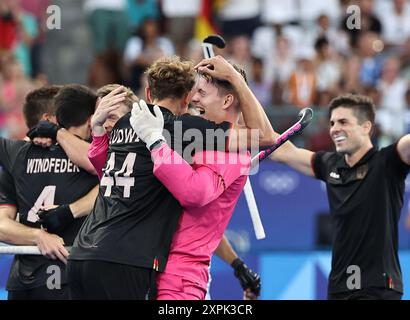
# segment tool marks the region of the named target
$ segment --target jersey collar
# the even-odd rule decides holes
[[[365,163],[367,163],[376,152],[376,151],[375,147],[372,147],[353,167],[351,167],[346,163],[345,156],[342,154],[341,154],[339,159],[337,162],[337,167],[341,169],[351,169],[359,166]]]

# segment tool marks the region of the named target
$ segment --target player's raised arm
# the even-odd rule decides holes
[[[314,155],[314,152],[306,149],[296,147],[292,142],[288,141],[279,148],[273,152],[270,158],[275,161],[288,165],[294,169],[306,175],[314,177],[314,172],[312,167],[312,163]]]
[[[240,148],[249,148],[256,143],[262,146],[269,146],[273,144],[277,135],[274,131],[261,105],[246,83],[246,77],[243,72],[238,68],[237,69],[230,63],[220,56],[209,59],[205,59],[196,66],[198,72],[208,75],[213,78],[225,81],[231,85],[235,91],[235,95],[238,100],[238,105],[243,115],[244,125],[234,125],[230,138],[231,142],[230,144],[233,149]],[[247,130],[247,137],[246,141],[241,141],[240,130]],[[258,130],[258,136],[251,135],[251,130]],[[258,139],[253,141],[253,139]]]

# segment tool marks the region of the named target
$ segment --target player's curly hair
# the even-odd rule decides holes
[[[126,92],[124,103],[129,109],[130,112],[131,110],[134,102],[138,102],[139,100],[138,98],[130,88],[123,86],[123,92]],[[97,95],[99,98],[103,98],[121,85],[117,84],[107,84],[97,90]]]
[[[171,57],[167,57],[156,60],[146,71],[147,79],[151,94],[153,100],[162,100],[168,98],[173,98],[178,99],[189,93],[192,89],[195,83],[195,75],[194,66],[191,61],[183,61],[179,56],[173,56]]]
[[[375,106],[373,101],[370,97],[362,95],[347,93],[339,96],[335,98],[330,102],[328,110],[328,117],[330,120],[333,110],[339,107],[347,108],[352,109],[355,116],[360,124],[366,121],[370,121],[373,127],[375,119]]]

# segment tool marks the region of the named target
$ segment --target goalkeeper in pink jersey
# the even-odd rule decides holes
[[[225,117],[232,123],[236,124],[239,114],[238,99],[235,92],[248,90],[241,99],[246,99],[250,106],[254,104],[256,108],[253,112],[253,116],[259,117],[257,124],[266,121],[266,115],[260,113],[260,106],[246,85],[243,79],[228,62],[219,57],[212,60],[216,71],[225,76],[229,74],[234,75],[233,81],[240,81],[235,84],[236,91],[228,81],[218,81],[206,76],[200,78],[199,85],[195,92],[192,102],[208,117],[212,120],[218,113],[207,107],[208,103],[214,104],[224,109]],[[198,261],[201,269],[187,268],[187,272],[193,275],[185,279],[185,291],[193,291],[192,295],[186,295],[181,298],[190,299],[202,299],[206,291],[206,284],[208,277],[208,266],[211,255],[220,241],[224,230],[243,186],[243,177],[247,170],[249,163],[249,157],[246,153],[241,155],[234,153],[233,157],[238,159],[232,161],[239,165],[228,183],[231,191],[234,185],[238,185],[235,189],[237,194],[232,199],[231,203],[222,216],[221,227],[215,235],[215,239],[210,239],[210,249],[202,249],[202,244],[198,242],[198,250],[203,250],[204,254],[200,257],[192,256],[191,261]],[[224,260],[231,264],[246,293],[246,298],[254,298],[258,296],[260,291],[260,277],[247,267],[242,260],[230,254],[228,258],[223,254]],[[108,145],[108,139],[94,139],[89,152],[90,161],[96,166],[97,172],[101,173],[106,157]],[[100,118],[97,114],[101,114],[101,128],[102,122],[114,109],[120,97],[117,91],[103,98],[96,112],[96,118]],[[211,197],[217,197],[224,191],[217,186],[216,190],[211,188],[207,190],[207,195]],[[210,154],[222,160],[214,164],[225,163],[226,153],[214,155]],[[203,103],[199,102],[198,94],[205,96],[209,100]],[[218,170],[223,174],[231,174],[230,169],[225,172],[222,165]],[[195,159],[196,165],[201,164],[199,152]],[[163,282],[160,278],[158,284],[172,283],[166,278]],[[221,122],[224,118],[216,117],[214,122]],[[160,299],[173,297],[165,297],[161,289]],[[178,283],[174,283],[170,288],[180,287]],[[225,183],[221,175],[219,186]],[[185,201],[180,201],[183,206],[190,197],[186,197]],[[203,91],[209,89],[209,95],[204,95]],[[98,125],[93,126],[93,133]],[[174,299],[179,299],[182,297],[175,296]],[[257,127],[254,120],[253,128]],[[94,119],[93,123],[98,124]],[[218,90],[217,86],[222,86]],[[167,264],[172,268],[172,264]]]
[[[169,258],[164,272],[157,277],[157,300],[191,300],[204,299],[207,291],[208,267],[212,256],[219,244],[246,181],[251,159],[249,152],[227,152],[213,151],[197,152],[193,158],[194,162],[192,166],[185,162],[179,154],[170,148],[162,134],[164,121],[161,111],[155,106],[153,115],[143,100],[134,105],[130,121],[133,128],[151,151],[151,156],[154,163],[154,174],[182,205],[184,210],[173,238]],[[237,125],[240,115],[238,94],[230,82],[218,80],[215,76],[222,72],[226,75],[232,73],[233,66],[218,57],[203,61],[199,66],[199,70],[202,74],[199,79],[191,101],[200,113],[208,119],[216,122],[227,121]],[[248,291],[249,295],[260,295],[260,280],[258,279]],[[242,85],[234,85],[248,91],[244,77],[236,76],[230,81],[243,81]],[[255,98],[255,108],[262,108]],[[212,64],[213,70],[207,67]]]

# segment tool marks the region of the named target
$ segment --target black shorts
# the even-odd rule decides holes
[[[50,289],[46,287],[48,286],[43,286],[31,289],[23,290],[8,290],[8,300],[68,300],[69,296],[68,289],[68,285],[62,284],[60,289]]]
[[[103,261],[91,260],[69,260],[67,266],[67,273],[70,299],[77,300],[89,299],[98,300],[148,300],[155,299],[156,295],[156,272],[151,269],[138,267]]]
[[[338,293],[328,294],[328,300],[401,300],[402,296],[402,293],[392,290],[384,288],[364,288],[364,289]]]

